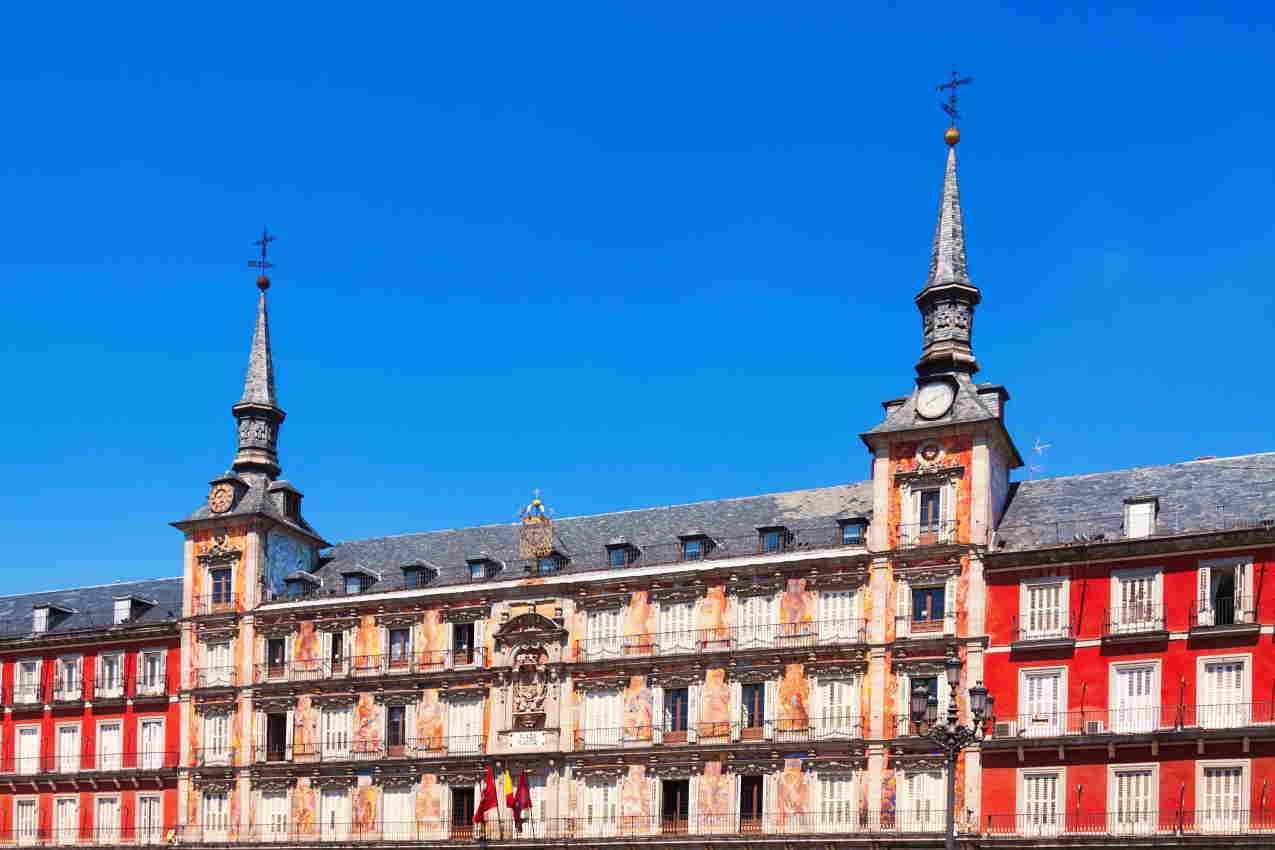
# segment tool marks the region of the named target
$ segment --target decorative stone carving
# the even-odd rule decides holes
[[[379,692],[374,694],[374,699],[377,703],[385,705],[403,706],[419,703],[421,696],[420,691],[398,691],[394,692]]]
[[[725,762],[723,766],[726,772],[744,775],[770,774],[780,772],[783,768],[783,759],[750,758],[752,759],[736,759]]]
[[[372,780],[374,784],[386,787],[411,787],[416,785],[420,779],[420,774],[411,772],[394,772],[396,773],[377,774],[373,775]]]
[[[445,609],[440,612],[441,622],[460,623],[469,623],[489,619],[491,615],[491,605]]]
[[[418,612],[397,612],[377,615],[375,619],[377,625],[389,628],[410,628],[423,620],[423,615]]]
[[[515,728],[541,728],[544,718],[544,705],[548,691],[548,673],[545,663],[548,654],[542,646],[524,645],[515,650],[511,665],[512,671],[511,691]],[[538,715],[538,722],[532,717]]]
[[[205,715],[226,714],[232,713],[237,709],[237,705],[234,701],[221,700],[217,701],[205,702],[199,701],[195,702],[194,706],[197,713]]]
[[[759,683],[783,678],[784,672],[783,665],[767,664],[769,665],[739,666],[733,664],[726,669],[726,680],[731,682],[752,683]]]
[[[647,765],[646,770],[647,775],[657,777],[661,779],[687,779],[701,774],[703,770],[703,762],[658,763],[653,762]]]
[[[773,595],[784,589],[786,582],[784,578],[776,576],[770,577],[744,578],[732,577],[727,585],[727,592],[741,598],[755,596]]]
[[[312,787],[324,790],[331,789],[335,790],[340,789],[347,789],[353,787],[357,784],[357,777],[353,775],[334,775],[324,774],[310,777],[310,783]]]
[[[927,487],[936,487],[960,480],[964,476],[965,468],[957,465],[944,465],[947,461],[940,460],[932,462],[920,462],[914,469],[907,471],[896,471],[894,477],[896,485],[901,484],[909,484],[912,488]]]
[[[338,707],[351,706],[356,704],[359,697],[355,694],[345,693],[339,694],[316,694],[311,697],[311,705],[317,707]]]
[[[282,638],[298,632],[299,624],[295,621],[284,621],[262,622],[258,621],[255,630],[259,636],[267,638]]]
[[[528,612],[512,618],[501,626],[495,636],[496,646],[536,646],[540,648],[556,642],[562,642],[567,636],[567,631],[554,621],[540,614],[533,612]]]
[[[895,751],[890,754],[891,767],[907,771],[940,771],[946,769],[946,760],[942,757],[927,753],[911,753]]]
[[[360,620],[356,617],[334,617],[326,619],[316,620],[314,624],[317,631],[324,632],[342,632],[357,628]]]
[[[216,628],[197,629],[194,635],[196,640],[203,643],[220,642],[226,642],[234,640],[238,635],[238,629],[233,627],[220,627]]]
[[[586,781],[602,781],[613,782],[618,781],[628,775],[628,766],[609,764],[607,765],[574,765],[572,769],[575,778]]]
[[[923,658],[899,658],[897,650],[891,664],[894,673],[903,673],[913,676],[946,676],[942,658],[937,658],[931,655]]]
[[[848,590],[853,591],[864,585],[867,580],[866,571],[856,571],[854,572],[844,572],[813,574],[807,577],[805,585],[807,590]]]
[[[652,672],[647,677],[647,683],[651,686],[658,686],[666,688],[675,688],[690,687],[703,682],[704,675],[702,669],[697,669],[690,671],[668,672]]]
[[[200,793],[209,794],[228,794],[233,790],[235,783],[233,779],[222,775],[214,776],[207,776],[196,773],[192,778]]]
[[[653,589],[648,593],[651,601],[659,603],[677,603],[694,602],[704,596],[706,588],[703,584],[696,583],[690,585]]]
[[[803,771],[816,773],[822,777],[836,776],[845,777],[853,777],[856,773],[867,769],[867,761],[866,756],[862,755],[850,758],[810,759],[803,759],[802,766]]]
[[[439,699],[451,701],[470,700],[485,699],[488,695],[488,688],[484,687],[458,687],[454,688],[444,687],[439,687],[438,694]]]
[[[848,663],[844,662],[810,662],[805,667],[806,676],[825,680],[841,680],[857,678],[865,673],[867,668],[866,659],[860,654],[860,661]]]
[[[939,566],[917,567],[896,570],[896,576],[901,580],[905,581],[911,586],[918,586],[926,584],[941,584],[949,578],[960,574],[961,568],[959,563]]]
[[[576,601],[577,608],[586,611],[594,611],[623,609],[630,603],[631,593],[616,593],[612,594],[585,596],[579,597]]]
[[[214,542],[212,547],[197,556],[200,565],[207,568],[231,566],[239,561],[242,556],[242,551],[229,543],[227,536],[227,529],[219,528],[214,531],[213,538]]]
[[[296,785],[296,776],[264,776],[252,775],[251,784],[252,789],[267,793],[286,793]]]
[[[479,767],[464,769],[445,769],[439,771],[438,778],[440,783],[453,786],[467,786],[476,784],[484,777],[484,772]]]
[[[270,697],[259,697],[254,700],[254,708],[259,711],[266,713],[274,713],[285,712],[294,709],[296,705],[296,696],[272,696]]]
[[[574,690],[578,692],[584,692],[621,689],[626,688],[630,681],[630,677],[626,675],[609,675],[607,676],[598,676],[586,678],[574,679],[573,684]]]

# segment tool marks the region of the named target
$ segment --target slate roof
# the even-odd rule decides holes
[[[0,638],[32,634],[33,610],[37,605],[56,605],[74,612],[61,616],[51,616],[49,634],[63,633],[112,626],[115,597],[133,596],[157,603],[129,622],[136,624],[150,624],[177,620],[181,613],[182,579],[178,577],[117,583],[0,597]]]
[[[294,519],[284,514],[270,495],[270,489],[290,488],[295,490],[290,483],[282,479],[272,482],[261,476],[241,476],[231,471],[209,483],[234,480],[248,488],[231,510],[219,514],[213,512],[205,502],[189,515],[182,522],[211,519],[226,520],[238,517],[264,515],[275,521],[321,541],[320,536],[302,516]],[[183,523],[173,523],[179,527]]]
[[[827,545],[840,541],[838,520],[871,516],[871,481],[829,487],[553,520],[559,553],[570,559],[562,573],[580,572],[606,567],[607,546],[620,538],[641,550],[640,564],[668,563],[677,560],[679,536],[703,532],[716,540],[715,554],[749,554],[757,551],[758,528],[783,525],[795,534],[796,542]],[[342,575],[358,568],[370,569],[380,577],[368,590],[375,592],[404,588],[403,567],[415,564],[433,568],[439,574],[427,586],[470,582],[468,559],[483,557],[505,562],[504,577],[525,576],[518,550],[519,524],[508,523],[470,528],[427,532],[336,544],[315,572],[328,588],[339,589]]]
[[[994,420],[999,418],[991,400],[1004,392],[1002,387],[991,384],[973,384],[966,375],[958,373],[948,377],[956,382],[955,398],[948,411],[942,416],[935,419],[925,419],[916,412],[915,398],[919,389],[919,385],[906,397],[886,402],[886,418],[865,434],[879,434],[961,423]]]
[[[1011,485],[1006,511],[998,528],[993,550],[1017,550],[1071,542],[1079,536],[1091,539],[1117,540],[1123,536],[1124,500],[1155,496],[1158,506],[1156,533],[1200,532],[1259,526],[1265,521],[1275,521],[1275,452],[1019,482]]]

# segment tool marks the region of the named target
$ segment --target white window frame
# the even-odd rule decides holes
[[[942,798],[942,792],[946,778],[946,768],[918,770],[904,768],[895,772],[900,781],[896,789],[896,796],[904,802],[897,807],[896,829],[905,832],[934,832],[941,831],[945,822],[945,813]],[[923,814],[917,810],[917,801],[912,800],[911,787],[912,777],[918,774],[926,774],[937,775],[935,798],[926,801],[929,805]]]
[[[54,772],[65,774],[74,773],[81,771],[83,744],[81,722],[77,721],[55,722],[54,757]],[[62,732],[67,729],[75,730],[76,752],[72,754],[62,752]]]
[[[95,757],[94,764],[97,771],[117,771],[123,769],[124,749],[124,717],[119,717],[99,719],[96,724],[96,735],[94,741]],[[112,725],[119,726],[119,743],[118,752],[113,754],[103,752],[102,743],[104,739],[103,732],[104,728]]]
[[[1157,831],[1159,823],[1160,785],[1159,763],[1143,763],[1139,764],[1107,765],[1107,791],[1108,831],[1113,834],[1151,834]],[[1130,826],[1126,826],[1119,820],[1117,808],[1118,786],[1117,778],[1119,773],[1145,772],[1150,771],[1149,788],[1149,798],[1153,807]]]
[[[1138,539],[1155,535],[1157,528],[1158,512],[1158,499],[1153,497],[1135,498],[1125,500],[1123,515],[1123,538]],[[1145,507],[1148,511],[1146,533],[1133,534],[1135,521],[1140,519],[1139,515]]]
[[[80,700],[84,698],[83,687],[84,683],[83,654],[65,654],[57,657],[53,674],[53,701],[59,701]],[[75,667],[74,682],[69,684],[62,676],[64,664],[69,661],[74,661]]]
[[[227,841],[230,831],[230,791],[219,791],[199,790],[200,826],[201,837],[205,841]],[[218,812],[210,812],[210,803],[213,799],[219,801]],[[214,821],[212,815],[218,816]]]
[[[812,794],[814,798],[812,807],[818,812],[819,822],[819,831],[842,833],[858,831],[859,827],[859,802],[862,791],[860,771],[843,772],[817,773],[817,782]],[[845,783],[848,787],[848,799],[835,801],[835,806],[829,806],[825,791],[831,783]]]
[[[319,712],[321,756],[325,760],[349,760],[354,741],[354,722],[355,706],[351,704],[323,706]],[[341,715],[345,715],[342,723]]]
[[[446,746],[448,754],[475,754],[483,752],[483,721],[486,709],[486,698],[481,696],[458,695],[448,700],[445,721]],[[470,720],[474,728],[462,731],[461,727],[469,725],[462,721],[465,714],[475,715]],[[475,806],[479,798],[475,798]]]
[[[1016,784],[1017,816],[1016,833],[1032,835],[1055,835],[1062,832],[1065,821],[1066,808],[1065,804],[1066,792],[1066,766],[1022,768],[1017,770]],[[1051,818],[1039,818],[1028,809],[1027,785],[1029,777],[1052,776],[1056,777],[1055,809]]]
[[[81,832],[80,793],[68,794],[60,793],[53,795],[51,809],[51,831],[52,843],[59,845],[78,844]],[[59,817],[59,805],[62,801],[72,803],[73,815],[70,826],[62,826]],[[62,835],[63,829],[70,830],[70,835]]]
[[[579,715],[581,723],[581,736],[585,749],[618,746],[621,741],[624,714],[623,693],[620,688],[590,689],[583,694]]]
[[[1064,665],[1051,665],[1042,667],[1028,667],[1019,669],[1018,689],[1018,713],[1021,728],[1017,729],[1017,734],[1030,737],[1048,737],[1066,734],[1069,702],[1068,695],[1068,668]],[[1053,716],[1042,716],[1038,718],[1030,713],[1027,706],[1028,686],[1028,679],[1034,676],[1054,676],[1058,676],[1058,705]]]
[[[849,739],[863,737],[862,720],[862,674],[842,675],[816,675],[811,682],[814,707],[810,721],[814,726],[813,733],[820,739]],[[843,717],[830,717],[827,702],[827,691],[839,685],[848,689],[850,696],[849,712]]]
[[[133,601],[131,597],[113,599],[113,624],[118,625],[125,624],[131,617]]]
[[[159,844],[163,838],[164,815],[163,798],[162,794],[138,792],[135,796],[135,825],[134,830],[138,844]],[[158,822],[153,824],[144,824],[142,820],[143,802],[147,800],[155,801],[157,810]]]
[[[1252,722],[1253,686],[1253,657],[1251,653],[1220,653],[1196,656],[1196,723],[1205,728],[1232,728],[1246,726]],[[1238,704],[1215,704],[1204,692],[1208,665],[1216,663],[1231,663],[1237,662],[1243,664],[1242,699]]]
[[[836,643],[859,642],[864,626],[862,622],[862,603],[863,587],[856,587],[832,589],[819,591],[816,600],[817,609],[816,624],[818,631],[817,639],[821,643]],[[848,601],[844,604],[834,601],[834,597],[839,599],[843,594]],[[841,616],[835,609],[843,607],[847,609],[845,616]]]
[[[288,837],[291,814],[291,796],[287,791],[269,790],[258,790],[258,807],[260,826],[261,840],[271,842],[285,841]],[[282,797],[282,813],[273,811],[275,801]]]
[[[166,725],[164,716],[154,716],[146,715],[137,717],[136,724],[136,766],[140,769],[159,769],[164,767],[164,754],[166,750]],[[145,727],[150,725],[157,725],[159,729],[159,750],[151,751],[145,747]]]
[[[410,669],[413,665],[414,658],[417,641],[416,628],[410,624],[406,626],[385,626],[382,638],[385,651],[385,670],[396,670],[402,668]],[[392,632],[403,632],[407,632],[407,641],[402,658],[396,661],[392,653],[391,638]]]
[[[126,655],[123,650],[110,650],[97,653],[95,660],[95,677],[94,698],[123,698],[125,690],[125,669]],[[117,675],[110,688],[104,687],[106,661],[107,657],[118,659]]]
[[[1025,640],[1067,637],[1070,624],[1070,580],[1064,576],[1045,576],[1020,579],[1019,592],[1019,638]],[[1029,612],[1028,601],[1030,586],[1060,585],[1058,618],[1059,626],[1055,628],[1037,628],[1029,629],[1024,625],[1027,621]]]
[[[587,837],[603,837],[614,835],[621,811],[620,786],[617,781],[591,777],[587,777],[581,782],[580,817],[584,820],[582,834]],[[656,789],[660,788],[658,779],[653,782]]]
[[[659,634],[657,651],[661,654],[679,654],[694,653],[698,651],[697,633],[695,629],[695,620],[697,612],[697,603],[693,601],[661,601],[657,613],[657,629]],[[673,608],[679,606],[689,607],[686,629],[667,629],[670,619],[675,619],[672,614]]]
[[[1240,573],[1240,581],[1236,582],[1235,595],[1246,603],[1247,607],[1242,609],[1237,605],[1233,613],[1233,624],[1256,623],[1254,589],[1254,558],[1250,554],[1209,559],[1201,559],[1197,564],[1195,598],[1194,605],[1198,614],[1198,625],[1203,626],[1213,626],[1216,622],[1212,602],[1211,583],[1212,575],[1220,570],[1231,570]],[[1207,574],[1210,584],[1208,588],[1201,587],[1204,574]]]
[[[157,695],[164,694],[166,690],[165,684],[168,664],[167,649],[160,647],[144,648],[137,651],[135,661],[136,665],[135,678],[136,687],[135,691],[137,695]],[[149,684],[146,680],[146,658],[157,654],[160,659],[158,675],[159,680],[158,684]]]
[[[415,814],[416,784],[411,785],[387,785],[382,788],[380,803],[380,818],[383,840],[416,840],[416,818]],[[406,797],[405,812],[392,812],[390,804],[391,800]],[[504,794],[498,794],[501,804],[504,805]]]
[[[15,752],[15,772],[21,775],[29,775],[41,772],[40,765],[42,758],[43,737],[41,723],[24,723],[14,726]],[[28,764],[29,756],[23,755],[21,747],[23,736],[23,731],[34,729],[36,734],[36,752],[34,764]]]
[[[42,700],[41,687],[43,679],[43,657],[26,657],[15,660],[14,665],[14,685],[13,700],[15,704],[30,705],[40,704]],[[34,664],[35,670],[34,681],[27,684],[21,683],[23,665]]]
[[[123,811],[122,796],[119,792],[113,792],[93,795],[93,844],[112,844],[119,843],[121,838],[122,818]],[[102,803],[113,802],[115,807],[115,823],[104,827],[98,818],[101,811]]]
[[[956,536],[955,508],[957,500],[957,482],[949,478],[941,483],[927,482],[912,482],[901,486],[902,512],[909,519],[901,525],[899,545],[908,546],[915,545],[919,540],[921,532],[921,493],[934,490],[939,491],[939,529],[936,542],[945,543],[951,542]]]
[[[203,644],[205,661],[204,667],[207,672],[204,677],[203,686],[229,686],[233,684],[235,679],[233,641],[216,641]],[[220,647],[225,647],[225,664],[217,664]]]
[[[203,764],[213,766],[230,765],[232,752],[230,742],[231,718],[229,712],[207,712],[201,715],[201,734],[200,741],[203,754]],[[224,740],[213,741],[212,739],[223,737],[214,733],[218,725],[224,725]]]
[[[622,657],[623,653],[623,609],[614,608],[587,610],[585,620],[585,637],[589,645],[588,660]]]
[[[1161,727],[1162,697],[1162,669],[1161,658],[1111,662],[1109,665],[1108,704],[1109,727],[1107,731],[1121,733],[1148,733]],[[1151,704],[1142,708],[1117,705],[1119,674],[1121,670],[1141,668],[1152,667]]]
[[[1110,626],[1115,632],[1126,632],[1133,633],[1161,629],[1166,625],[1165,612],[1163,606],[1164,597],[1163,582],[1163,567],[1158,566],[1112,570],[1110,581],[1110,596],[1109,600]],[[1126,580],[1147,577],[1153,578],[1152,598],[1148,601],[1149,609],[1141,617],[1137,616],[1138,612],[1129,613],[1121,604],[1121,584]]]
[[[347,786],[338,788],[328,787],[318,789],[318,817],[319,839],[329,841],[345,841],[350,837],[353,806],[352,796],[355,788]],[[338,809],[334,812],[330,807],[334,801]],[[333,813],[338,817],[332,818]]]
[[[732,594],[731,617],[730,621],[734,627],[735,638],[733,642],[736,649],[748,649],[774,646],[777,629],[779,602],[779,593],[743,595]],[[744,624],[744,609],[754,607],[763,609],[763,622]]]
[[[950,698],[950,688],[944,670],[940,669],[935,672],[926,672],[908,671],[897,674],[896,686],[899,690],[899,702],[903,711],[897,718],[898,727],[897,735],[902,737],[911,735],[912,729],[910,703],[913,686],[913,678],[934,678],[937,682],[938,717],[940,722],[945,722]]]
[[[36,844],[39,839],[39,796],[27,795],[13,797],[13,833],[17,844],[23,846]],[[20,823],[19,813],[24,804],[30,804],[34,811],[33,822],[28,826]]]
[[[1243,832],[1248,831],[1251,787],[1251,759],[1211,759],[1195,761],[1195,775],[1196,829],[1203,832]],[[1221,812],[1211,812],[1205,808],[1204,799],[1205,771],[1209,768],[1240,768],[1240,799],[1236,816],[1230,816]]]
[[[46,606],[33,607],[32,626],[33,633],[44,633],[48,631],[50,619],[50,608]]]

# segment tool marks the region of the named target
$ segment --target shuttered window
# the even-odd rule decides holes
[[[484,700],[471,698],[469,699],[454,699],[449,703],[447,722],[447,748],[449,754],[482,753],[482,727]]]
[[[773,626],[774,596],[747,596],[737,599],[738,620],[737,624],[738,648],[746,648],[760,646],[768,646],[772,644],[774,631]]]
[[[202,820],[203,836],[204,841],[226,840],[229,830],[229,810],[227,793],[220,792],[203,794]]]
[[[1113,731],[1123,733],[1148,732],[1155,728],[1159,719],[1158,695],[1155,690],[1156,669],[1153,665],[1120,666],[1115,671],[1111,718]]]
[[[942,828],[945,819],[943,803],[945,791],[941,772],[912,772],[906,775],[907,801],[907,809],[899,814],[903,829],[915,831],[933,831]]]
[[[79,804],[78,797],[62,797],[55,800],[54,819],[54,844],[69,844],[78,840],[80,831],[79,812]]]
[[[1048,736],[1060,734],[1063,730],[1064,713],[1063,706],[1063,683],[1061,671],[1027,672],[1023,677],[1023,692],[1024,734],[1032,736]]]
[[[78,724],[59,726],[57,732],[57,760],[56,764],[58,772],[67,773],[73,773],[78,771],[80,767],[80,729]]]
[[[1114,770],[1112,781],[1113,787],[1112,811],[1113,831],[1125,833],[1141,833],[1153,830],[1156,824],[1158,807],[1156,797],[1158,790],[1154,786],[1154,772],[1150,769]]]
[[[1030,833],[1053,833],[1059,830],[1061,805],[1060,799],[1061,779],[1057,772],[1049,773],[1028,773],[1023,776],[1022,793],[1023,828]]]
[[[1132,538],[1146,537],[1154,531],[1155,509],[1155,502],[1151,501],[1128,503],[1125,508],[1125,536]]]
[[[349,757],[351,733],[351,711],[348,706],[326,707],[322,713],[322,741],[323,759],[328,760],[342,760]]]
[[[391,786],[386,788],[383,794],[383,835],[386,840],[407,840],[415,837],[414,789],[410,787],[398,786]]]
[[[814,719],[817,733],[822,737],[856,737],[859,733],[859,720],[858,687],[854,681],[843,679],[823,679],[818,682],[818,708],[822,716]]]
[[[622,709],[621,694],[615,689],[591,690],[586,693],[584,703],[584,742],[586,747],[616,746],[620,741],[622,718]]]
[[[322,790],[320,798],[320,816],[321,838],[328,840],[342,840],[348,836],[351,817],[350,796],[349,790],[344,788],[336,789],[329,788]]]
[[[1203,662],[1203,672],[1198,712],[1200,725],[1206,728],[1222,728],[1246,725],[1251,720],[1245,685],[1245,663],[1243,659],[1221,659],[1215,661],[1207,660]]]
[[[621,610],[617,609],[589,611],[586,623],[586,638],[589,649],[588,654],[590,659],[618,657],[622,654],[621,625]]]
[[[1030,639],[1066,636],[1065,631],[1067,619],[1064,609],[1064,586],[1061,581],[1046,583],[1029,583],[1024,586],[1023,597],[1022,628],[1021,639]]]
[[[588,782],[585,786],[584,800],[585,834],[592,836],[604,836],[614,832],[618,812],[619,798],[618,789],[614,783],[604,782]]]
[[[820,776],[820,828],[828,831],[843,832],[854,830],[857,823],[857,813],[854,793],[855,789],[853,777],[849,775],[833,774]]]
[[[1199,821],[1202,827],[1211,830],[1238,830],[1247,827],[1246,772],[1242,765],[1206,766],[1202,768],[1198,793],[1201,809]]]
[[[695,643],[693,635],[694,621],[694,604],[690,602],[662,603],[659,609],[659,643],[662,653],[675,652],[682,653],[695,651]]]
[[[97,730],[97,769],[105,771],[121,770],[122,764],[122,725],[120,721],[101,722]]]
[[[150,795],[139,795],[137,799],[137,830],[139,842],[145,844],[151,844],[158,843],[162,838],[162,804],[160,796]]]
[[[38,836],[37,821],[37,801],[32,799],[16,800],[15,815],[17,839],[19,844],[32,844],[36,842]]]
[[[855,614],[855,591],[847,590],[823,591],[819,597],[818,624],[818,638],[821,643],[828,643],[853,641],[858,639],[858,629]]]
[[[208,764],[227,764],[230,756],[229,743],[229,714],[218,712],[203,715],[203,728],[204,762]]]
[[[120,802],[118,797],[100,797],[96,799],[94,828],[97,843],[116,843],[119,838],[120,816]]]
[[[263,839],[269,841],[280,841],[286,839],[288,835],[288,798],[285,792],[267,792],[262,794],[261,805],[261,831]]]

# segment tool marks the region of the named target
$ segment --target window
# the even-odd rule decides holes
[[[857,593],[851,590],[821,591],[818,600],[818,636],[821,643],[856,641],[860,639],[862,626],[857,617]]]
[[[690,795],[689,780],[679,779],[677,780],[663,780],[661,784],[661,821],[662,831],[666,834],[685,834],[688,830],[690,814]]]
[[[1141,834],[1155,831],[1158,820],[1158,769],[1153,765],[1110,768],[1108,784],[1108,807],[1110,822],[1109,827],[1113,832]]]
[[[737,648],[746,649],[772,645],[775,631],[774,624],[775,604],[774,597],[769,595],[751,595],[737,598]]]
[[[1055,834],[1061,830],[1064,807],[1063,791],[1065,787],[1061,770],[1026,770],[1020,772],[1019,799],[1021,803],[1018,808],[1022,812],[1019,827],[1022,832],[1029,834]]]
[[[542,576],[556,573],[562,570],[567,564],[567,559],[563,556],[557,553],[552,554],[537,559],[535,563],[535,573]]]
[[[232,600],[232,571],[228,569],[215,569],[210,571],[210,581],[212,589],[212,600],[214,605],[229,605]]]
[[[694,629],[694,602],[665,602],[660,604],[658,619],[659,636],[656,638],[660,652],[664,654],[690,653],[698,651],[696,643],[697,634]]]
[[[484,751],[482,734],[484,699],[471,697],[452,699],[448,705],[447,728],[447,746],[448,754],[465,754],[480,753]]]
[[[1159,687],[1158,666],[1154,663],[1121,663],[1112,665],[1111,709],[1110,714],[1113,733],[1140,733],[1153,731],[1159,725]]]
[[[706,557],[712,552],[713,542],[707,535],[689,535],[681,537],[681,560],[698,560]]]
[[[854,830],[858,824],[858,812],[855,802],[855,785],[853,776],[848,774],[819,774],[820,806],[819,810],[820,826],[825,830],[835,832],[844,832]]]
[[[404,587],[408,589],[418,589],[427,585],[435,576],[434,571],[428,568],[420,566],[403,567],[404,581]]]
[[[1143,499],[1141,500],[1126,500],[1124,515],[1124,526],[1125,536],[1129,538],[1139,538],[1148,536],[1154,532],[1157,504],[1156,499]]]
[[[389,705],[386,709],[386,743],[390,756],[401,756],[406,742],[406,705]]]
[[[623,639],[620,633],[623,613],[620,609],[590,610],[587,615],[585,634],[588,648],[587,657],[591,659],[620,657],[623,653]]]
[[[272,792],[262,792],[261,803],[261,816],[260,821],[262,826],[263,838],[268,841],[281,841],[288,837],[289,806],[287,793],[283,792]]]
[[[1206,627],[1252,624],[1256,622],[1252,582],[1252,559],[1246,557],[1212,559],[1200,562],[1198,573],[1198,599],[1192,625]]]
[[[346,594],[358,594],[363,592],[364,588],[364,576],[357,574],[346,574],[344,577],[344,588]]]
[[[344,632],[336,631],[334,632],[325,632],[325,640],[328,645],[327,655],[330,667],[331,674],[336,675],[344,674],[346,667],[346,660],[344,650]]]
[[[841,534],[841,543],[844,545],[864,545],[866,541],[867,521],[862,519],[853,519],[841,522],[840,528]]]
[[[903,831],[937,831],[943,827],[945,818],[943,801],[945,792],[943,771],[918,771],[904,774],[903,789],[905,799],[897,815],[899,829]]]
[[[229,834],[229,815],[228,794],[224,792],[207,792],[203,794],[202,819],[202,838],[206,841],[226,841]]]
[[[1249,764],[1247,760],[1229,761],[1196,761],[1196,773],[1197,827],[1203,831],[1218,832],[1242,832],[1249,828],[1248,816],[1249,802]]]
[[[601,781],[586,781],[584,792],[583,811],[585,819],[584,831],[587,836],[605,836],[614,832],[619,804],[618,788],[613,782]]]
[[[38,607],[33,609],[33,631],[37,633],[47,632],[49,628],[49,607]]]
[[[1157,568],[1119,571],[1113,574],[1110,624],[1107,628],[1114,633],[1134,632],[1163,629],[1165,622],[1160,604],[1161,596],[1161,571]]]
[[[939,533],[941,526],[941,492],[938,488],[920,491],[918,495],[919,507],[918,521],[921,533]]]
[[[344,840],[348,836],[351,817],[350,793],[348,788],[324,788],[321,792],[319,802],[320,837],[325,840]]]
[[[794,537],[784,526],[759,529],[759,547],[761,552],[770,553],[785,550],[791,546]]]
[[[132,598],[114,599],[113,618],[113,624],[125,624],[131,618]]]
[[[164,767],[164,753],[165,749],[164,734],[164,722],[162,718],[142,718],[139,722],[139,738],[140,742],[139,753],[139,767],[143,769],[159,769]]]
[[[489,571],[489,561],[482,559],[476,559],[468,562],[470,578],[475,581],[482,580],[488,577]]]
[[[206,668],[201,672],[200,681],[201,686],[207,687],[228,686],[232,685],[234,681],[234,672],[230,660],[230,644],[227,642],[207,643],[205,648],[206,658]]]
[[[163,826],[161,797],[153,794],[139,794],[136,799],[137,807],[137,835],[138,843],[147,844],[158,844],[162,838]]]
[[[1027,669],[1021,671],[1020,688],[1022,727],[1019,734],[1036,737],[1046,737],[1059,735],[1071,730],[1066,729],[1066,698],[1063,669]]]
[[[286,712],[269,712],[264,715],[265,729],[265,760],[271,762],[278,762],[287,760],[288,756],[287,748],[288,716]]]
[[[689,728],[689,710],[690,704],[689,687],[665,689],[663,693],[664,731],[668,733],[686,733]],[[669,742],[667,734],[664,741]]]
[[[816,697],[818,702],[817,717],[810,719],[816,728],[817,735],[822,738],[858,737],[860,720],[858,687],[856,681],[844,679],[820,679],[817,686]]]
[[[454,623],[452,627],[452,639],[455,665],[465,665],[477,663],[477,632],[476,623],[472,622]]]
[[[40,772],[41,735],[39,726],[22,726],[17,728],[16,757],[16,767],[19,774],[29,775]]]
[[[123,673],[124,657],[122,652],[102,653],[97,658],[97,682],[94,690],[96,699],[123,697],[124,691]]]
[[[59,724],[57,728],[56,750],[56,770],[61,773],[74,773],[80,770],[81,749],[80,738],[80,728],[78,723]]]
[[[587,690],[584,701],[583,738],[585,747],[590,748],[617,745],[620,740],[623,710],[621,694],[617,689]]]
[[[107,796],[96,798],[94,829],[96,839],[95,843],[116,843],[119,839],[120,815],[120,802],[117,796]]]
[[[80,837],[79,796],[56,797],[54,809],[54,844],[69,844],[76,843]]]
[[[741,832],[761,832],[764,809],[764,777],[759,775],[745,775],[740,777],[740,794],[739,807]]]
[[[117,720],[99,722],[97,730],[97,769],[104,771],[116,771],[122,769],[122,751],[123,745],[122,722]]]
[[[322,711],[322,755],[325,760],[344,760],[349,758],[351,731],[351,709],[347,706],[329,706]]]
[[[452,786],[450,790],[451,804],[451,824],[453,828],[452,837],[468,837],[472,831],[472,820],[474,812],[475,792],[472,786]]]
[[[162,694],[166,691],[165,672],[165,654],[163,650],[148,650],[141,653],[140,658],[138,680],[138,695],[155,695]]]
[[[394,668],[404,668],[409,666],[411,653],[411,629],[390,629],[388,633],[389,657],[389,667]]]
[[[54,696],[54,701],[65,701],[78,700],[83,698],[80,673],[81,669],[81,658],[77,656],[65,656],[57,660],[55,669]]]
[[[290,579],[285,581],[285,591],[287,598],[295,600],[304,597],[309,589],[308,583],[298,579]]]
[[[38,838],[37,809],[37,801],[33,799],[18,799],[15,804],[15,818],[16,836],[18,844],[22,845],[35,844]]]
[[[1071,637],[1067,610],[1068,588],[1065,580],[1055,578],[1023,580],[1020,586],[1020,626],[1016,640],[1032,640]]]
[[[912,631],[941,630],[946,609],[945,604],[945,587],[941,585],[932,587],[918,587],[912,588]]]
[[[415,788],[396,785],[385,786],[382,796],[383,837],[388,840],[409,840],[416,839]]]
[[[637,558],[638,550],[634,547],[628,544],[616,544],[607,547],[607,559],[610,567],[615,568],[628,566],[636,562]]]
[[[1235,656],[1204,656],[1197,660],[1197,679],[1200,687],[1197,699],[1198,724],[1205,728],[1223,728],[1244,726],[1251,723],[1250,698],[1251,686],[1248,675],[1248,655]]]
[[[231,753],[229,743],[229,714],[223,712],[204,714],[202,723],[203,727],[203,748],[201,764],[208,765],[229,765]]]
[[[266,648],[267,670],[269,676],[273,678],[285,675],[286,657],[286,642],[284,638],[266,638]]]
[[[760,729],[764,727],[766,715],[766,683],[745,683],[741,685],[741,722],[744,729]]]
[[[40,686],[41,666],[41,660],[20,660],[17,665],[14,690],[14,703],[27,704],[40,702],[42,698],[42,690]]]

